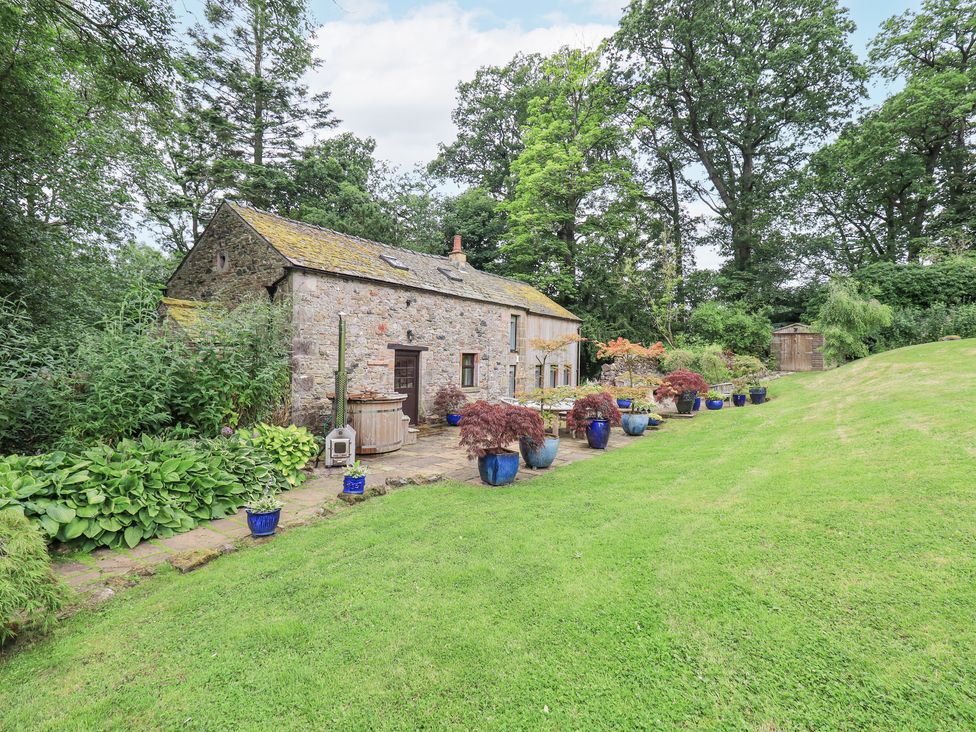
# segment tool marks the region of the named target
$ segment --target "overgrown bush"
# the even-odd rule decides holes
[[[64,602],[66,594],[65,589],[51,569],[49,557],[43,536],[19,510],[9,508],[0,510],[0,646],[23,629],[32,628],[44,629],[52,621]]]
[[[694,342],[701,344],[718,344],[724,350],[763,357],[768,354],[772,335],[772,327],[766,310],[748,310],[741,306],[736,306],[713,302],[705,302],[694,308],[689,316],[690,335]]]
[[[667,351],[660,360],[661,366],[665,373],[670,373],[679,369],[692,370],[697,367],[697,354],[690,349],[682,348],[678,348]]]
[[[868,355],[870,341],[878,336],[882,330],[892,324],[891,308],[860,294],[857,284],[849,280],[833,280],[828,287],[828,293],[814,324],[824,336],[823,356],[829,362],[838,363]]]
[[[692,371],[701,374],[709,383],[722,383],[728,381],[731,377],[729,362],[730,356],[717,344],[695,346],[691,348],[681,348],[668,351],[660,360],[665,373],[671,373],[680,370]]]
[[[307,429],[291,425],[284,427],[265,424],[256,424],[252,430],[241,431],[238,436],[261,449],[268,457],[272,466],[282,474],[289,485],[295,487],[304,482],[306,475],[301,471],[305,466],[319,451],[319,446],[314,437]]]
[[[879,262],[858,269],[853,276],[863,291],[875,297],[881,302],[895,308],[908,308],[925,309],[938,304],[944,304],[950,307],[976,302],[976,256],[970,255],[950,257],[931,264]]]
[[[957,335],[963,338],[976,337],[976,304],[960,305],[949,307],[939,302],[927,308],[892,308],[892,324],[882,329],[871,345],[871,351],[877,352],[910,345],[936,341],[949,335]]]

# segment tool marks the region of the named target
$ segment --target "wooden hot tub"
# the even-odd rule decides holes
[[[356,452],[363,455],[380,454],[397,450],[402,447],[408,423],[402,412],[401,406],[407,395],[393,393],[389,394],[352,394],[348,396],[348,421],[356,433]]]

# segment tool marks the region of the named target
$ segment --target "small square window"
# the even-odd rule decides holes
[[[409,270],[409,267],[397,258],[391,255],[382,254],[380,257],[384,262],[397,269],[404,270]]]
[[[477,384],[477,354],[473,353],[462,353],[461,358],[461,384],[462,388],[474,388]]]
[[[437,267],[438,271],[446,277],[451,280],[457,282],[463,282],[463,277],[455,270],[447,268]]]

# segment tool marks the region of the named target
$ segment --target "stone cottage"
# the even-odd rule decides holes
[[[550,356],[543,373],[540,354],[528,346],[533,338],[551,338],[579,332],[580,319],[533,287],[514,280],[482,272],[467,265],[459,237],[455,237],[454,251],[447,257],[406,250],[295,221],[225,201],[167,283],[165,303],[173,310],[192,308],[194,302],[219,300],[233,305],[249,298],[290,299],[293,312],[292,383],[293,416],[297,422],[314,424],[331,408],[326,395],[334,390],[334,373],[337,367],[338,313],[345,313],[347,321],[347,365],[350,392],[406,393],[403,410],[413,424],[424,419],[438,390],[445,385],[456,384],[473,399],[494,399],[540,385],[575,385],[578,379],[579,351],[575,343]]]

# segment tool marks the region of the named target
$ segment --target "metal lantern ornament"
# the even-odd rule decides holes
[[[346,338],[345,313],[339,313],[339,328],[338,367],[335,373],[335,390],[333,423],[335,427],[325,438],[325,452],[324,463],[326,467],[346,466],[351,465],[355,462],[355,450],[356,432],[347,423],[347,376],[345,366],[345,342]]]

